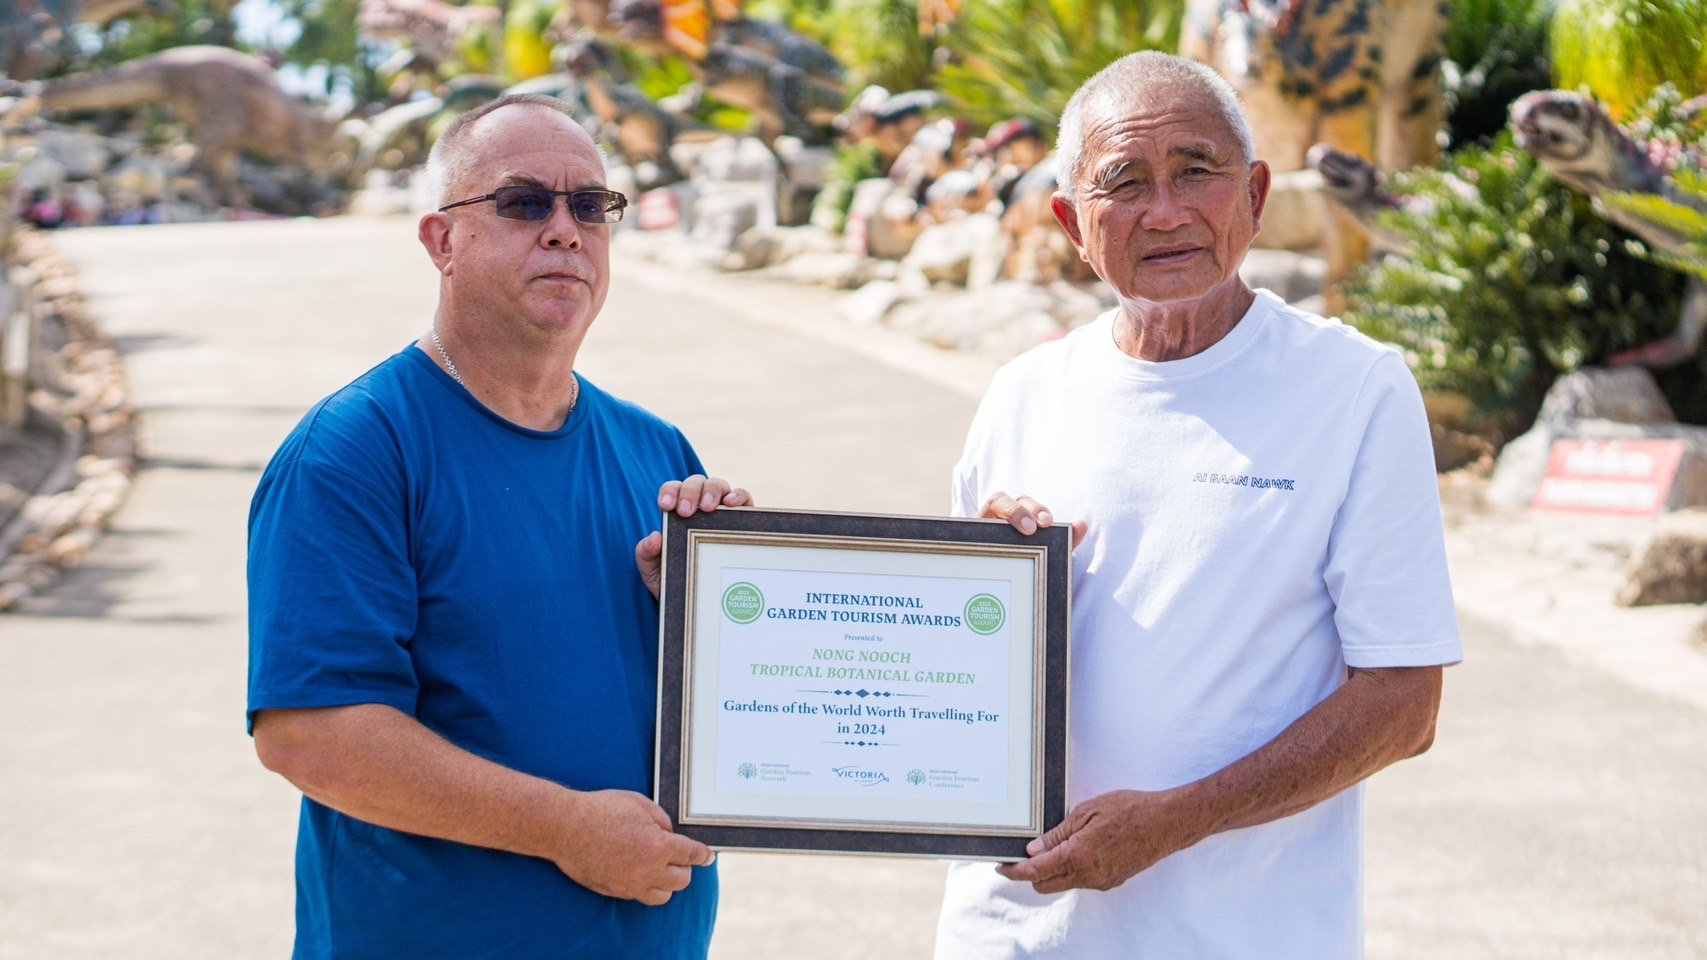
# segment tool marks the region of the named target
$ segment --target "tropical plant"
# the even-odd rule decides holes
[[[827,47],[846,67],[849,96],[868,85],[877,84],[896,92],[928,86],[932,81],[934,41],[919,30],[917,4],[912,0],[750,0],[745,9],[750,17],[777,19]]]
[[[1707,91],[1707,4],[1699,0],[1560,0],[1552,20],[1551,39],[1555,77],[1562,88],[1584,87],[1606,106],[1615,119],[1624,118],[1657,85],[1670,82],[1693,94]]]
[[[1680,271],[1707,278],[1707,173],[1699,170],[1679,170],[1672,176],[1677,189],[1688,201],[1675,200],[1652,194],[1623,192],[1610,194],[1604,199],[1608,205],[1629,215],[1656,225],[1684,239],[1677,249],[1649,251],[1647,255],[1656,262]]]
[[[937,74],[937,87],[956,102],[959,111],[980,128],[1009,117],[1028,117],[1052,132],[1068,98],[1083,82],[1119,56],[1144,49],[1177,50],[1184,0],[976,0],[969,2],[941,39],[951,56]]]
[[[1519,429],[1532,419],[1546,390],[1560,374],[1671,333],[1679,313],[1682,277],[1644,261],[1645,247],[1593,212],[1587,199],[1554,180],[1529,154],[1502,138],[1492,149],[1469,147],[1452,156],[1448,171],[1421,170],[1392,177],[1393,190],[1429,201],[1383,214],[1386,226],[1407,238],[1412,254],[1366,267],[1346,283],[1347,320],[1366,332],[1402,346],[1424,388],[1466,394],[1482,411]],[[1449,175],[1474,186],[1470,192],[1454,185]]]

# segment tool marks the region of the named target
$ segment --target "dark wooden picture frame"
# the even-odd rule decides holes
[[[680,832],[720,849],[836,853],[1013,861],[1025,858],[1025,844],[1065,818],[1066,797],[1070,564],[1070,530],[1066,525],[1046,528],[1026,537],[1002,521],[747,508],[725,509],[685,519],[665,514],[654,797]],[[1030,558],[1033,564],[1031,677],[1025,678],[1031,699],[1032,770],[1024,772],[1031,821],[1025,829],[942,822],[921,826],[884,820],[747,816],[698,818],[687,814],[691,770],[694,600],[697,544],[731,542],[744,546],[867,551],[930,555],[951,568],[957,557]]]

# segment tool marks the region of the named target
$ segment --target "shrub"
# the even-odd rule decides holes
[[[1371,335],[1400,345],[1425,389],[1466,394],[1482,412],[1512,430],[1527,425],[1558,374],[1600,361],[1610,354],[1660,338],[1675,328],[1683,277],[1644,261],[1645,247],[1592,211],[1588,200],[1555,180],[1529,155],[1502,137],[1492,149],[1468,148],[1454,155],[1447,171],[1417,171],[1393,176],[1392,189],[1427,202],[1384,214],[1387,226],[1405,236],[1413,249],[1409,258],[1391,258],[1363,269],[1346,284],[1347,320]],[[1470,184],[1474,191],[1454,190],[1447,178],[1450,174]]]

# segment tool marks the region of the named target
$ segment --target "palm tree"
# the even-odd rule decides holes
[[[1607,106],[1614,119],[1624,119],[1651,91],[1662,83],[1673,83],[1687,95],[1707,92],[1707,4],[1699,0],[1561,0],[1553,16],[1551,33],[1554,74],[1560,86],[1571,89],[1582,87]]]
[[[1145,49],[1177,50],[1184,0],[970,0],[941,40],[952,56],[936,77],[938,88],[954,100],[973,123],[985,125],[1014,116],[1028,117],[1051,131],[1069,96],[1089,77],[1121,55]]]

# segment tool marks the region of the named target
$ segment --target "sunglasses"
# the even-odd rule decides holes
[[[438,208],[442,212],[461,206],[489,201],[494,202],[496,215],[501,218],[520,221],[537,222],[550,219],[558,196],[566,197],[569,213],[579,223],[595,225],[610,224],[622,220],[628,199],[619,192],[603,189],[560,191],[525,185],[502,186],[489,194],[460,201]]]

